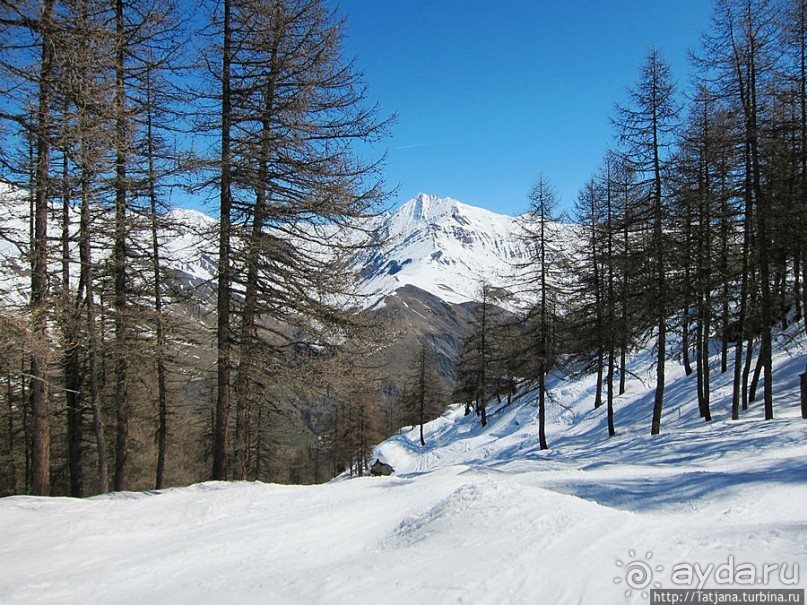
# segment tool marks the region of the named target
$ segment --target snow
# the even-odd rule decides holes
[[[212,236],[215,232],[217,221],[200,212],[186,209],[174,209],[169,212],[167,217],[169,225],[162,233],[163,257],[168,266],[187,275],[191,279],[200,282],[212,282],[217,274],[217,253],[214,253],[215,247]]]
[[[518,284],[530,257],[520,237],[521,229],[518,218],[498,214],[448,198],[421,193],[401,206],[396,212],[382,216],[374,228],[382,244],[369,258],[360,259],[360,271],[365,277],[359,287],[372,303],[406,285],[412,285],[436,295],[449,303],[462,303],[477,300],[483,280],[491,286],[518,291]],[[560,239],[557,246],[567,254],[571,254],[579,237],[572,225],[557,225]]]
[[[185,275],[187,279],[196,285],[216,279],[217,267],[214,234],[217,221],[200,212],[186,209],[173,209],[165,216],[167,225],[160,231],[162,261],[163,267]],[[4,203],[0,205],[0,301],[13,307],[22,307],[28,302],[30,283],[30,269],[24,257],[28,254],[30,213],[29,201],[24,191],[12,189],[0,183],[0,198]],[[78,259],[78,232],[80,225],[80,207],[71,207],[70,212],[71,253],[72,259]],[[112,246],[102,232],[93,244],[93,257],[97,261],[111,253]],[[133,250],[151,250],[150,228],[135,233],[131,243]],[[55,245],[49,253],[50,270],[56,274],[60,271],[61,261]],[[51,236],[56,242],[61,234],[60,220],[50,220],[48,227]],[[74,269],[72,279],[77,281],[80,272]]]
[[[616,437],[607,438],[604,407],[592,410],[594,378],[553,376],[547,436],[551,449],[541,452],[537,444],[537,410],[529,393],[506,408],[492,402],[489,426],[484,429],[457,404],[426,426],[427,447],[417,445],[417,430],[406,430],[377,446],[376,454],[397,469],[393,477],[340,478],[321,486],[286,486],[256,483],[208,483],[151,493],[118,493],[87,499],[15,497],[0,499],[0,603],[351,603],[555,603],[648,603],[642,593],[657,585],[667,588],[722,587],[716,568],[742,564],[761,571],[766,564],[781,568],[759,587],[805,588],[807,549],[807,422],[799,418],[798,373],[803,371],[807,343],[800,324],[778,340],[775,358],[775,421],[763,421],[759,401],[738,422],[728,419],[731,377],[714,369],[713,423],[700,421],[694,398],[695,376],[686,377],[677,361],[669,361],[668,397],[660,436],[648,435],[652,402],[651,350],[633,355],[627,393],[616,400]],[[688,565],[704,572],[704,581],[683,585],[671,573]],[[628,585],[628,572],[644,564],[651,575],[648,585]]]
[[[519,218],[499,214],[455,200],[421,193],[395,211],[362,221],[354,229],[325,225],[299,225],[301,232],[317,229],[317,238],[299,238],[298,245],[314,255],[331,255],[335,252],[329,241],[337,240],[362,249],[354,255],[352,269],[362,276],[356,285],[356,296],[336,299],[340,303],[373,308],[399,288],[411,285],[431,293],[450,303],[462,303],[477,300],[483,280],[490,285],[516,293],[518,302],[528,302],[533,295],[518,288],[531,256],[520,238]],[[216,220],[200,212],[187,209],[173,209],[167,215],[168,225],[161,230],[163,266],[181,274],[194,285],[213,282],[217,273]],[[0,198],[11,202],[0,207],[0,231],[16,241],[17,246],[0,237],[0,299],[19,307],[27,302],[29,285],[28,268],[22,260],[28,244],[29,206],[23,193],[14,193],[0,187]],[[579,234],[573,225],[558,225],[557,257],[570,256],[579,245]],[[133,247],[150,250],[150,234],[146,231],[133,237]],[[98,241],[92,255],[98,259],[110,253],[111,244]],[[80,211],[75,207],[70,218],[75,248]],[[380,245],[376,248],[365,249],[368,232],[375,233]],[[52,237],[59,238],[60,221],[50,221]],[[55,271],[59,269],[57,255],[53,254],[50,261]]]
[[[0,296],[5,304],[11,307],[20,307],[27,303],[28,297],[26,286],[30,281],[28,275],[30,268],[23,255],[27,251],[28,243],[27,237],[28,229],[28,202],[24,193],[14,189],[0,182],[0,199],[9,203],[0,204]]]

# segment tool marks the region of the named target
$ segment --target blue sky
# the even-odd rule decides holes
[[[501,213],[516,214],[525,211],[529,187],[540,172],[554,184],[566,208],[572,205],[580,187],[595,170],[612,139],[610,119],[615,102],[624,102],[627,87],[634,85],[648,49],[653,45],[662,49],[682,87],[689,81],[688,48],[698,49],[700,33],[708,28],[712,0],[503,0],[332,0],[347,20],[346,54],[354,56],[369,85],[369,99],[379,101],[384,112],[399,114],[391,135],[379,148],[388,152],[386,179],[397,191],[390,200],[393,207],[422,192],[448,196]]]

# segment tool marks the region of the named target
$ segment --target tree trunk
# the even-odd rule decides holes
[[[728,369],[728,353],[730,318],[729,305],[730,301],[729,292],[729,263],[728,259],[729,233],[729,211],[725,193],[721,191],[720,243],[720,278],[723,283],[721,294],[721,373],[726,373]]]
[[[755,135],[752,147],[754,186],[758,208],[759,253],[761,292],[761,339],[760,354],[762,361],[764,380],[763,390],[765,419],[773,419],[774,415],[773,409],[772,386],[773,381],[772,370],[772,327],[774,320],[770,270],[768,224],[769,205],[763,194],[761,185],[760,166],[756,142],[756,114],[754,113],[753,131]],[[752,91],[755,96],[755,83]]]
[[[760,349],[760,353],[757,357],[757,360],[751,380],[749,388],[749,393],[748,398],[749,402],[754,402],[756,398],[757,389],[763,367],[764,357]]]
[[[684,366],[686,376],[690,376],[693,372],[690,356],[690,325],[691,317],[689,305],[685,304],[683,311],[682,332],[682,362]],[[689,277],[688,275],[684,278],[689,282]]]
[[[81,291],[74,303],[70,295],[70,265],[71,261],[70,242],[70,222],[71,200],[68,150],[62,148],[62,209],[61,232],[61,314],[64,339],[64,373],[68,450],[68,464],[70,473],[70,493],[72,497],[84,497],[83,456],[83,416],[81,390],[82,378],[81,373],[79,332],[78,328],[82,313]],[[69,104],[65,103],[64,113],[69,114]]]
[[[545,373],[543,368],[543,364],[540,365],[542,366],[539,370],[539,445],[541,450],[547,450],[548,446],[546,438],[546,416],[545,393]]]
[[[602,345],[598,345],[596,368],[596,382],[594,406],[595,409],[601,407],[602,403],[603,380],[604,366],[604,353]],[[600,336],[597,338],[601,338],[602,331],[600,330]]]
[[[800,284],[801,272],[801,252],[797,250],[793,259],[793,281],[792,285],[795,308],[794,322],[800,322],[803,316]]]
[[[711,385],[710,376],[710,342],[712,315],[713,266],[712,261],[712,207],[713,195],[709,166],[711,162],[709,140],[709,128],[708,115],[704,115],[704,164],[705,170],[701,170],[701,179],[705,196],[701,196],[699,207],[700,223],[700,233],[698,245],[699,253],[698,284],[698,358],[697,367],[698,375],[700,412],[705,421],[711,421],[710,394]]]
[[[653,417],[651,427],[651,434],[655,435],[660,433],[661,419],[663,406],[664,396],[665,377],[666,347],[666,326],[664,321],[659,322],[659,332],[657,344],[659,351],[657,357],[657,370],[656,389],[654,397]]]
[[[82,276],[81,280],[84,285],[85,299],[86,326],[88,342],[88,369],[90,406],[92,410],[93,424],[98,460],[97,488],[99,493],[105,493],[109,491],[108,455],[101,406],[99,399],[98,366],[97,362],[99,345],[94,297],[94,280],[91,250],[90,204],[91,200],[89,166],[82,160],[81,175],[81,193],[82,199],[80,224],[79,253]],[[82,153],[86,153],[85,141],[81,141]]]
[[[656,258],[656,294],[658,335],[657,348],[657,374],[652,423],[651,428],[651,435],[659,434],[664,400],[666,352],[666,311],[664,300],[667,295],[666,286],[666,272],[663,236],[663,216],[661,170],[659,155],[658,125],[655,121],[655,111],[654,114],[653,134],[654,176],[655,189],[654,198],[654,242]]]
[[[609,348],[608,362],[607,385],[607,414],[608,432],[609,436],[615,436],[614,415],[614,375],[615,353],[613,342]]]
[[[600,261],[597,252],[597,238],[595,222],[595,206],[596,200],[592,192],[591,206],[592,210],[591,240],[592,244],[592,263],[594,287],[597,338],[598,342],[597,359],[596,385],[594,406],[595,410],[602,405],[602,390],[604,357],[603,336],[603,325],[602,292],[599,267]],[[542,263],[544,259],[544,250],[545,246],[543,225],[544,221],[542,216],[541,233],[541,241]],[[545,268],[542,264],[541,270],[542,274],[542,297],[544,297],[545,279]],[[542,299],[542,308],[545,303]],[[542,325],[542,330],[546,327]]]
[[[128,347],[127,304],[127,217],[127,130],[124,63],[125,59],[124,36],[124,0],[116,0],[116,54],[115,63],[116,91],[115,100],[116,122],[115,195],[115,221],[113,255],[115,328],[115,381],[114,398],[116,413],[116,435],[114,489],[121,492],[128,489],[128,465],[130,405],[128,393]]]
[[[48,253],[47,226],[49,206],[48,196],[50,148],[49,144],[51,91],[53,72],[53,24],[54,0],[43,0],[41,22],[42,51],[39,76],[39,93],[36,123],[36,163],[34,189],[35,193],[32,241],[31,298],[32,331],[35,337],[34,350],[31,359],[30,375],[31,379],[30,390],[32,411],[34,419],[32,438],[32,494],[45,496],[50,494],[50,436],[49,417],[47,318],[48,277],[47,272]]]
[[[15,451],[16,446],[14,437],[16,432],[14,417],[16,413],[14,403],[11,367],[6,375],[7,424],[8,439],[7,444],[9,455],[9,467],[8,471],[11,478],[11,485],[14,493],[20,493],[20,489],[17,472],[17,467]]]
[[[269,80],[264,84],[259,153],[257,160],[258,166],[257,181],[253,186],[256,196],[252,219],[251,235],[247,243],[248,250],[241,330],[240,361],[238,367],[235,392],[237,397],[236,410],[236,462],[235,479],[243,479],[247,477],[249,462],[249,446],[251,381],[254,359],[259,287],[258,281],[260,257],[266,252],[262,247],[267,237],[264,230],[270,202],[269,195],[271,185],[268,167],[272,150],[272,120],[275,109],[275,79],[277,75],[277,54],[282,33],[282,20],[276,16],[272,33],[271,49],[269,55]]]
[[[805,320],[803,324],[805,335],[807,335],[807,245],[804,245],[802,252],[802,260],[801,264],[802,270],[802,283],[801,287],[803,312],[805,316]]]
[[[801,284],[801,309],[804,319],[803,328],[807,335],[807,243],[804,231],[807,226],[807,167],[807,8],[803,2],[798,5],[799,9],[798,17],[799,31],[799,79],[800,131],[801,147],[799,160],[800,172],[800,187],[802,210],[800,236],[800,262],[802,283]],[[802,408],[804,411],[804,392],[802,386]],[[796,296],[798,301],[798,286],[796,285]],[[798,284],[798,275],[796,275],[796,284]]]
[[[230,0],[223,0],[222,92],[221,137],[219,255],[217,290],[217,393],[213,448],[213,480],[227,480],[227,459],[230,405],[231,342],[232,338],[230,322],[231,272],[230,245],[231,225],[231,152],[230,148],[231,110],[230,76],[231,66]]]
[[[741,402],[743,411],[748,410],[749,398],[749,377],[751,373],[750,370],[753,359],[753,353],[754,345],[753,340],[750,336],[746,344],[745,357],[742,374],[742,395]]]
[[[156,359],[158,398],[158,421],[157,432],[158,450],[155,481],[155,489],[163,488],[166,461],[167,427],[166,340],[163,312],[162,295],[162,278],[160,248],[158,233],[157,173],[155,167],[153,116],[155,100],[151,86],[151,67],[149,66],[146,76],[147,146],[148,184],[151,226],[153,297],[156,326]]]
[[[800,375],[800,398],[802,418],[807,420],[807,368],[805,372]]]
[[[64,372],[65,376],[65,399],[67,410],[68,448],[68,463],[70,471],[70,496],[79,498],[84,496],[83,449],[83,414],[81,392],[81,372],[79,358],[79,344],[75,333],[76,329],[75,323],[80,317],[74,317],[74,313],[80,313],[80,309],[65,309],[65,312],[70,314],[68,321],[73,325],[69,328],[68,337],[68,348],[65,352]]]
[[[26,374],[27,370],[26,365],[30,361],[25,357],[21,357],[19,370],[21,399],[22,405],[22,418],[23,440],[24,459],[25,465],[23,482],[25,487],[25,493],[30,493],[32,490],[32,447],[28,447],[29,443],[33,444],[33,439],[31,434],[30,407],[28,404],[30,397],[29,389],[27,389],[28,381]]]
[[[711,421],[710,398],[711,381],[710,377],[709,354],[709,336],[711,321],[711,303],[708,297],[708,291],[705,291],[706,300],[703,304],[699,329],[700,333],[699,366],[699,385],[701,390],[700,403],[701,414],[705,421]]]
[[[607,385],[608,392],[607,397],[607,416],[609,436],[615,436],[614,417],[614,383],[616,335],[616,320],[614,277],[614,267],[615,263],[613,242],[614,230],[614,222],[612,200],[612,188],[611,157],[609,154],[607,162],[607,172],[606,176],[607,184],[606,200],[607,204],[606,244],[607,264],[607,286],[606,290],[607,302],[607,326],[608,362]]]
[[[743,410],[747,409],[747,391],[745,387],[747,380],[743,379],[744,374],[742,361],[743,357],[743,343],[748,331],[748,315],[751,267],[750,256],[752,234],[751,227],[753,212],[753,207],[750,186],[746,181],[745,202],[745,212],[743,220],[742,270],[740,295],[736,335],[732,403],[732,419],[738,420],[741,404]],[[750,175],[750,150],[747,143],[745,147],[746,171],[747,175]]]
[[[626,346],[620,346],[620,364],[619,387],[619,395],[623,395],[625,393],[626,389]]]
[[[620,367],[619,394],[622,395],[626,392],[626,377],[627,371],[626,362],[628,343],[628,302],[629,280],[629,263],[628,259],[629,241],[629,189],[626,184],[625,189],[624,212],[622,238],[622,272],[623,270],[620,298],[621,309],[620,316]]]
[[[746,40],[749,46],[748,64],[744,67],[747,71],[747,86],[740,86],[742,103],[745,114],[746,148],[749,153],[751,186],[757,209],[756,213],[758,257],[761,293],[761,338],[760,355],[762,360],[764,379],[764,406],[766,419],[773,419],[772,383],[773,379],[771,358],[772,348],[773,303],[771,292],[770,274],[769,203],[762,189],[762,184],[758,126],[759,110],[757,99],[757,45],[759,41],[750,14],[746,24],[747,30]]]

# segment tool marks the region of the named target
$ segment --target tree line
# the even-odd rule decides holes
[[[557,196],[543,175],[534,185],[522,230],[531,257],[526,282],[535,302],[515,318],[494,319],[490,287],[482,286],[478,321],[463,350],[458,396],[474,404],[485,425],[487,400],[512,390],[509,380],[515,375],[533,384],[538,391],[541,448],[547,448],[544,426],[547,371],[561,363],[596,374],[595,408],[606,404],[609,435],[615,435],[613,398],[625,392],[627,352],[638,346],[653,346],[655,378],[651,434],[659,434],[665,401],[665,370],[671,335],[680,341],[681,361],[687,374],[695,373],[700,416],[711,421],[711,347],[719,350],[719,372],[732,372],[731,418],[738,419],[760,392],[766,420],[774,417],[773,334],[802,319],[807,306],[807,7],[805,0],[716,0],[709,30],[702,36],[702,47],[690,54],[694,75],[687,91],[681,91],[661,50],[651,48],[625,103],[616,106],[612,120],[615,142],[592,177],[581,188],[575,206],[576,219],[584,234],[580,259],[571,270],[576,276],[574,285],[546,278],[554,268],[546,256],[558,243]],[[802,415],[807,419],[807,405],[802,401]]]
[[[22,261],[3,301],[24,281],[21,303],[4,302],[0,316],[0,374],[4,380],[0,413],[0,493],[86,494],[215,479],[319,480],[346,469],[362,475],[374,444],[404,423],[421,426],[441,409],[446,397],[427,337],[421,341],[398,395],[400,416],[378,405],[388,383],[371,356],[381,337],[379,327],[347,302],[353,293],[346,260],[367,242],[342,230],[373,213],[384,192],[380,165],[354,147],[383,137],[388,122],[370,102],[359,71],[342,55],[343,22],[321,0],[211,0],[194,7],[169,0],[0,0],[0,106],[2,211],[29,218],[24,237],[0,224],[0,237]],[[719,350],[720,371],[733,373],[732,418],[739,418],[761,390],[766,419],[774,417],[773,331],[802,320],[807,304],[805,225],[807,218],[807,3],[803,0],[716,0],[711,27],[691,60],[696,75],[684,96],[660,50],[651,50],[626,101],[613,112],[615,143],[579,194],[575,214],[585,238],[574,261],[556,253],[567,240],[557,220],[557,195],[546,177],[537,179],[521,222],[522,244],[531,254],[513,287],[533,303],[514,312],[505,292],[482,284],[473,329],[460,354],[453,397],[487,424],[489,401],[510,402],[525,380],[537,390],[540,447],[547,449],[548,377],[557,366],[596,374],[595,407],[606,406],[609,434],[614,435],[614,399],[625,391],[627,354],[652,339],[656,377],[651,433],[659,433],[665,401],[665,367],[671,339],[680,339],[684,369],[697,375],[697,402],[705,421],[712,417],[710,352]],[[215,286],[181,283],[172,272],[166,239],[175,231],[169,206],[179,190],[208,199],[218,210],[207,253],[215,262]]]
[[[344,261],[365,240],[345,237],[342,229],[373,213],[384,194],[379,162],[356,152],[356,143],[371,144],[384,135],[388,122],[368,100],[362,76],[342,52],[343,20],[320,0],[211,0],[198,6],[167,0],[18,0],[0,3],[0,133],[0,178],[6,187],[2,202],[9,215],[29,216],[28,234],[0,233],[25,265],[17,275],[30,297],[21,304],[3,303],[0,367],[4,379],[1,493],[81,495],[210,479],[266,478],[287,442],[301,437],[299,426],[268,434],[297,412],[303,400],[322,399],[318,418],[307,418],[320,437],[303,455],[315,481],[330,464],[337,470],[367,451],[377,434],[363,428],[357,444],[352,429],[366,426],[379,411],[356,403],[355,385],[344,379],[344,357],[361,361],[378,330],[349,304],[353,282]],[[172,232],[170,206],[180,192],[206,198],[219,209],[208,252],[215,260],[216,288],[207,290],[204,313],[197,310],[205,288],[179,283],[170,268],[165,242]]]

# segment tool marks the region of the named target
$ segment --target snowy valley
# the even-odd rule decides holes
[[[608,438],[604,406],[594,410],[595,375],[550,375],[546,450],[539,450],[536,393],[522,390],[510,406],[491,400],[487,428],[457,403],[425,426],[426,447],[420,447],[417,429],[408,427],[376,446],[373,455],[396,469],[392,477],[339,477],[324,485],[302,486],[247,482],[206,482],[187,487],[141,492],[115,492],[82,500],[20,496],[0,498],[0,603],[185,603],[360,604],[391,603],[647,603],[652,588],[726,588],[717,568],[754,570],[754,588],[804,589],[807,570],[807,423],[800,418],[799,379],[807,346],[801,322],[779,335],[774,360],[776,383],[775,419],[767,422],[758,402],[737,421],[730,420],[731,373],[720,374],[717,350],[712,361],[713,422],[705,423],[698,414],[695,377],[684,375],[678,343],[672,343],[662,435],[648,435],[653,402],[652,340],[631,355],[626,393],[615,398],[616,437]],[[377,217],[368,229],[383,245],[354,257],[354,268],[363,279],[356,285],[367,305],[393,314],[401,329],[390,355],[403,356],[403,342],[431,333],[447,359],[470,319],[469,301],[475,300],[482,275],[495,287],[506,289],[518,280],[518,266],[528,258],[518,241],[518,220],[454,201],[421,194],[394,212]],[[216,269],[205,235],[215,221],[194,211],[175,211],[165,242],[173,272],[200,293],[214,280]],[[12,269],[16,251],[6,243],[4,281],[10,294],[19,296],[25,275]],[[579,248],[575,227],[559,225],[563,237],[553,260],[558,267]],[[7,233],[16,217],[4,217]],[[742,577],[729,587],[745,588]]]
[[[592,2],[342,2],[338,0],[92,1],[0,1],[0,569],[0,605],[633,605],[725,603],[805,603],[807,564],[807,0],[749,0]]]
[[[730,375],[715,373],[714,421],[703,423],[694,398],[694,377],[686,377],[678,361],[668,363],[669,394],[661,436],[649,436],[652,377],[647,373],[649,350],[631,356],[627,392],[616,400],[616,436],[608,439],[603,408],[593,410],[593,375],[551,377],[547,451],[537,449],[537,410],[529,392],[507,407],[493,406],[486,429],[457,404],[426,426],[426,447],[418,445],[417,431],[406,429],[376,447],[375,454],[396,468],[391,477],[338,478],[325,485],[311,486],[212,482],[156,492],[110,494],[82,500],[17,496],[0,500],[0,603],[270,603],[275,604],[498,603],[647,603],[651,588],[748,588],[750,572],[754,588],[804,589],[807,570],[807,423],[799,417],[798,376],[807,344],[800,323],[778,339],[774,358],[777,383],[776,420],[764,421],[760,403],[753,403],[739,422],[729,420]]]

